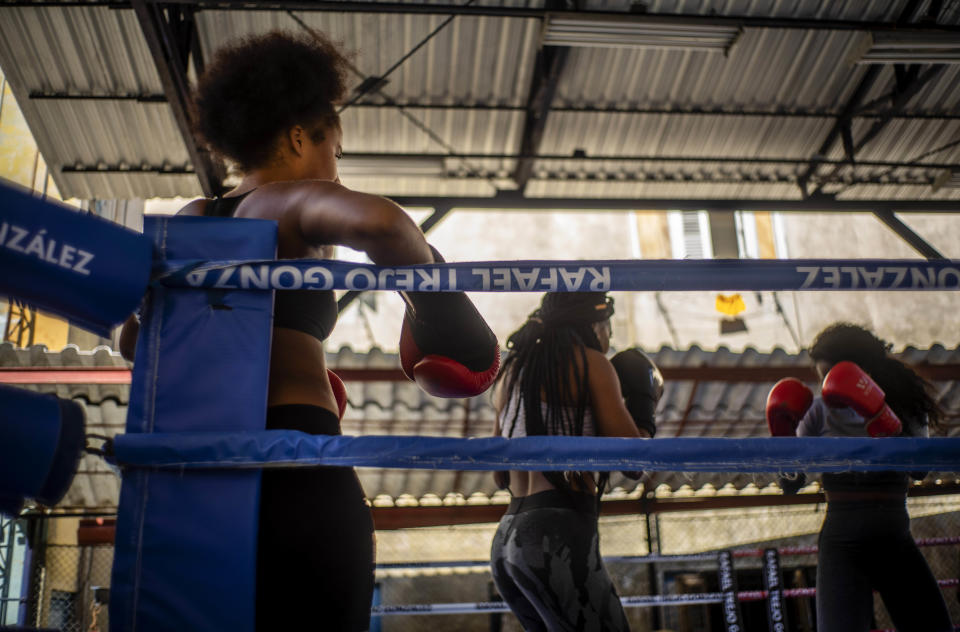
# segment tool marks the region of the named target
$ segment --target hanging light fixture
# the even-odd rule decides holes
[[[444,159],[440,157],[414,156],[377,156],[363,155],[353,156],[347,154],[338,162],[338,172],[343,177],[355,177],[359,176],[376,177],[382,176],[399,177],[443,177],[445,173]]]
[[[565,46],[694,50],[727,53],[742,31],[738,25],[725,25],[664,19],[652,19],[625,13],[623,17],[604,15],[585,15],[572,17],[567,14],[547,14],[542,34],[542,44],[548,46]]]
[[[894,64],[899,63],[960,64],[960,35],[952,33],[930,33],[924,34],[888,32],[881,31],[868,33],[854,62],[861,64]]]

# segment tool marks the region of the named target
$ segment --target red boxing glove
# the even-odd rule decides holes
[[[776,383],[768,395],[765,412],[771,436],[796,436],[796,430],[800,421],[813,402],[813,393],[804,383],[795,378],[784,378]]]
[[[827,373],[822,386],[822,398],[827,405],[835,408],[850,407],[865,419],[866,428],[870,437],[886,437],[900,435],[902,428],[902,424],[896,415],[885,402],[885,394],[869,375],[853,362],[844,361],[838,363]]]
[[[415,381],[428,394],[439,397],[454,398],[473,397],[486,391],[493,383],[499,370],[500,360],[499,345],[493,332],[464,292],[400,292],[407,304],[400,339],[400,356],[402,369],[408,378]],[[442,256],[431,246],[435,262],[444,263]]]
[[[476,396],[486,391],[492,384],[498,374],[500,363],[499,348],[495,348],[493,360],[486,369],[475,371],[455,360],[440,354],[424,354],[414,340],[409,316],[405,316],[402,327],[400,342],[400,356],[402,370],[408,378],[414,381],[426,392],[434,396],[448,398],[463,398]]]
[[[331,370],[327,369],[327,374],[338,408],[338,418],[342,420],[347,408],[348,399],[345,385],[339,376]]]

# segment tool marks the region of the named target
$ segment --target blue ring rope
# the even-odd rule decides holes
[[[508,439],[496,437],[466,439],[422,436],[349,436],[311,435],[295,431],[273,430],[253,432],[215,432],[128,434],[115,437],[113,446],[115,462],[126,467],[193,469],[235,469],[328,466],[497,471],[502,470],[536,470],[732,472],[763,472],[914,471],[919,470],[960,471],[960,438],[744,438],[671,438],[647,440],[622,438],[542,436]]]
[[[297,259],[260,261],[203,261],[171,260],[154,269],[154,280],[170,287],[263,290],[301,289],[338,290],[533,292],[558,291],[654,291],[873,290],[960,290],[960,260],[926,261],[914,260],[846,259],[749,260],[729,259],[703,260],[562,260],[474,262],[387,267],[330,260]]]

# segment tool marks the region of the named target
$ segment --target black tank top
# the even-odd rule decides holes
[[[273,326],[292,329],[306,333],[322,341],[329,336],[336,322],[338,314],[337,303],[333,291],[311,290],[277,290],[275,294]],[[232,217],[236,209],[249,192],[239,196],[226,198],[218,197],[209,201],[204,211],[204,216],[221,217]]]

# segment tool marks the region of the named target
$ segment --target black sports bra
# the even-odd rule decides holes
[[[275,293],[273,326],[292,329],[306,333],[322,341],[328,337],[337,321],[338,311],[336,299],[333,291],[310,290],[280,290]],[[204,216],[223,217],[232,217],[236,209],[249,192],[241,195],[227,198],[217,197],[209,201],[204,210]]]

